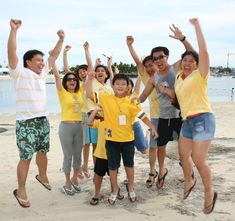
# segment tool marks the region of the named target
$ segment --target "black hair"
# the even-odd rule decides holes
[[[97,65],[95,68],[95,72],[96,72],[98,68],[103,68],[105,70],[107,77],[105,79],[105,84],[110,77],[110,74],[106,66],[102,65]]]
[[[27,62],[25,61],[30,60],[36,55],[39,54],[43,56],[44,56],[43,52],[42,52],[38,50],[34,49],[35,50],[30,50],[25,53],[23,57],[23,65],[26,69],[27,67]]]
[[[79,65],[76,71],[77,76],[80,81],[82,81],[82,80],[79,76],[79,70],[82,70],[80,69],[85,70],[87,71],[88,67],[88,65],[86,64],[81,64],[83,65]]]
[[[191,55],[193,57],[197,64],[198,66],[199,60],[199,56],[197,52],[192,50],[187,50],[189,51],[185,51],[181,56],[182,61],[184,57],[188,55]]]
[[[129,78],[129,82],[132,88],[134,88],[134,84],[132,80],[132,79]]]
[[[142,63],[144,66],[145,67],[146,62],[150,60],[152,61],[152,57],[153,56],[149,55],[147,56],[143,59]]]
[[[160,46],[153,48],[151,51],[151,56],[153,59],[153,53],[155,52],[159,52],[161,51],[165,54],[163,55],[169,56],[169,52],[168,48],[161,46]]]
[[[129,85],[129,81],[130,83],[128,76],[124,74],[116,74],[113,79],[112,84],[114,85],[116,80],[124,80],[128,83],[126,84]]]
[[[69,73],[66,73],[64,77],[63,76],[62,84],[65,90],[69,90],[67,88],[67,83],[66,85],[67,81],[67,78],[71,75],[72,75],[76,78],[77,84],[75,88],[75,92],[77,92],[79,90],[80,86],[79,80],[77,75],[71,72],[67,72]]]

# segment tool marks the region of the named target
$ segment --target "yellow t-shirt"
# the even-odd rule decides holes
[[[143,120],[146,116],[146,115],[141,109],[138,105],[132,102],[131,101],[128,96],[121,98],[119,98],[113,95],[106,94],[100,93],[99,96],[99,104],[100,104],[102,108],[104,113],[105,131],[105,136],[106,140],[114,141],[119,142],[126,142],[133,141],[134,139],[134,132],[132,126],[134,119],[136,116]]]
[[[113,94],[113,90],[110,86],[105,84],[105,85],[102,84],[95,79],[93,79],[92,82],[92,88],[93,92],[99,94],[100,92],[103,93]],[[83,107],[82,112],[88,113],[89,112],[95,109],[96,104],[90,100],[90,99],[86,97],[85,92],[84,94],[84,109]]]
[[[138,94],[135,92],[134,92],[129,96],[130,100],[132,100],[136,98],[137,99],[138,98]],[[138,121],[139,121],[139,118],[136,117],[134,120],[133,124]],[[140,104],[136,104],[140,107],[141,107]]]
[[[150,94],[148,97],[149,103],[150,114],[150,118],[155,118],[153,119],[159,118],[159,101],[156,90],[154,89]],[[140,75],[141,80],[145,86],[146,86],[150,78],[147,72],[145,70],[143,74],[144,75]]]
[[[177,75],[175,85],[175,90],[177,97],[178,101],[180,105],[181,112],[183,119],[187,119],[187,116],[208,112],[212,112],[212,110],[208,100],[207,91],[208,82],[210,74],[210,70],[208,73],[206,77],[207,78],[203,78],[200,73],[198,69],[194,71],[188,76],[183,80],[181,76],[182,72],[181,70]]]
[[[57,91],[60,103],[61,109],[61,120],[64,121],[81,121],[82,119],[82,112],[81,112],[83,104],[83,99],[82,99],[84,92],[83,88],[81,88],[75,93],[71,93],[64,89],[64,87],[61,88],[63,89]]]
[[[90,127],[93,128],[98,128],[98,139],[96,148],[94,154],[95,157],[103,159],[107,159],[105,144],[105,130],[104,119],[103,121],[99,120],[95,120],[93,126]]]

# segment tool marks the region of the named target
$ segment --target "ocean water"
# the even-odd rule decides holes
[[[208,94],[210,102],[234,102],[235,100],[235,93],[232,97],[232,88],[235,88],[235,78],[229,77],[215,77],[211,76],[209,81],[208,90]],[[0,113],[11,113],[11,114],[15,113],[15,91],[14,84],[12,80],[0,80]],[[47,93],[47,105],[49,112],[54,113],[59,113],[60,111],[60,107],[57,95],[56,90],[55,84],[48,84],[46,85]],[[141,105],[144,107],[148,107],[148,101],[146,101]],[[137,79],[133,79],[134,83]],[[142,91],[144,87],[142,84]]]

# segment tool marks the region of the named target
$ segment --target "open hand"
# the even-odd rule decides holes
[[[172,27],[169,27],[171,31],[172,31],[174,35],[169,35],[170,37],[175,39],[180,40],[184,38],[184,36],[181,30],[173,24],[172,23]]]

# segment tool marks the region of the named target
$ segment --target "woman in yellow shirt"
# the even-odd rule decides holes
[[[71,196],[81,191],[81,189],[78,184],[78,175],[81,170],[81,155],[83,143],[83,137],[82,124],[81,122],[82,118],[82,114],[81,110],[83,105],[83,98],[82,100],[83,92],[83,88],[80,88],[78,76],[73,73],[67,73],[63,78],[62,83],[61,81],[59,73],[56,67],[53,67],[53,73],[54,73],[57,90],[58,95],[61,107],[61,122],[59,128],[59,135],[62,148],[64,156],[63,165],[63,171],[65,174],[66,181],[61,190],[67,195]],[[73,166],[73,177],[70,176],[71,166]]]
[[[183,120],[183,124],[181,129],[180,144],[180,155],[182,162],[185,180],[184,185],[184,194],[183,199],[187,198],[194,187],[196,183],[196,178],[192,177],[192,168],[191,157],[200,174],[204,186],[205,196],[203,213],[208,214],[213,211],[217,197],[217,193],[213,191],[212,185],[211,172],[206,160],[208,155],[208,151],[215,132],[215,119],[210,105],[208,100],[207,93],[208,80],[210,74],[209,57],[206,46],[206,43],[200,27],[198,19],[194,18],[189,21],[194,26],[197,38],[199,49],[199,54],[194,51],[186,51],[182,56],[181,65],[181,69],[178,73],[175,85],[175,91],[180,107]]]

